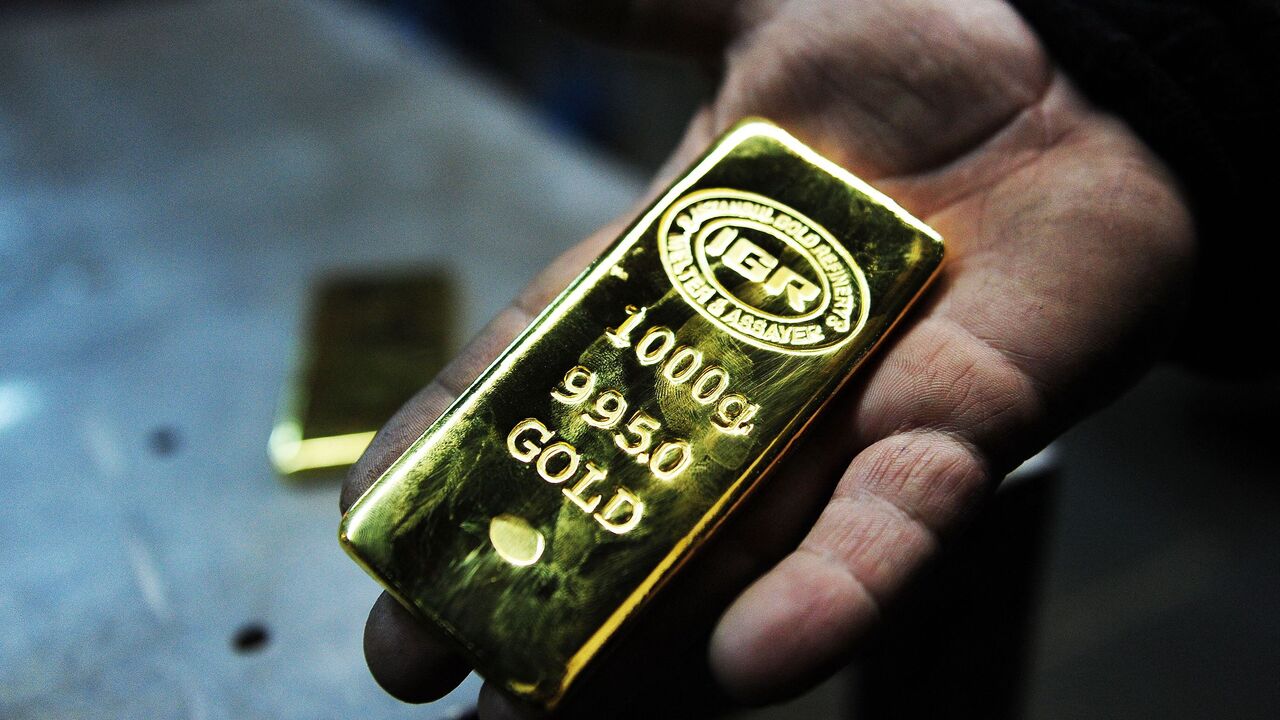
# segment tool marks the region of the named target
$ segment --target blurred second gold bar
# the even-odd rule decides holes
[[[277,471],[286,476],[305,476],[339,471],[357,461],[381,426],[396,410],[436,375],[450,357],[455,314],[449,277],[439,268],[407,272],[367,273],[328,277],[316,284],[312,294],[307,327],[294,374],[269,440],[269,455]]]
[[[769,122],[750,120],[738,124],[719,140],[570,285],[347,512],[339,536],[349,552],[407,608],[454,640],[488,681],[535,709],[553,709],[635,614],[771,468],[903,314],[937,271],[943,254],[940,237],[890,200]]]

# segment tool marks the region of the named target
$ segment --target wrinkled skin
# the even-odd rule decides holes
[[[940,279],[871,366],[833,402],[805,443],[662,597],[640,639],[627,642],[591,683],[621,695],[635,711],[671,697],[680,680],[707,695],[760,704],[801,692],[849,659],[888,603],[978,507],[1002,476],[1082,416],[1116,396],[1158,357],[1172,337],[1195,257],[1192,226],[1184,199],[1165,168],[1120,120],[1087,103],[1014,11],[1000,0],[799,0],[767,2],[644,0],[546,3],[604,37],[691,56],[719,69],[719,91],[690,121],[686,136],[651,189],[656,193],[723,129],[743,115],[764,115],[889,195],[946,237],[948,258]],[[616,235],[623,218],[566,253],[386,427],[350,476],[341,498],[344,510],[544,306]],[[468,668],[385,594],[368,618],[365,647],[370,669],[386,690],[408,701],[430,700],[453,688]],[[483,694],[482,716],[493,719],[517,713],[497,692]],[[655,685],[644,685],[645,668],[657,668]]]

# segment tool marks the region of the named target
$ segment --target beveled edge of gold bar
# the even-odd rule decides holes
[[[495,678],[502,689],[524,704],[552,712],[563,700],[575,679],[616,634],[620,626],[645,602],[649,595],[692,555],[689,548],[716,528],[774,467],[867,358],[881,344],[940,271],[945,250],[941,235],[888,197],[764,118],[746,117],[732,126],[628,226],[624,232],[556,297],[532,321],[412,445],[357,499],[343,516],[339,529],[339,541],[348,555],[414,615],[433,623],[457,644],[476,666],[478,654],[447,620],[421,610],[360,555],[360,529],[377,515],[377,498],[403,466],[417,464],[438,438],[444,437],[475,404],[478,397],[513,366],[516,350],[548,324],[559,322],[597,280],[602,279],[658,219],[667,208],[712,168],[746,140],[755,137],[769,137],[808,163],[863,194],[896,216],[901,222],[931,240],[933,268],[896,316],[890,319],[873,342],[854,360],[834,389],[793,435],[771,452],[763,453],[749,466],[742,469],[737,478],[620,605],[610,615],[569,660],[557,692],[541,701],[523,692],[506,678]],[[744,492],[739,491],[746,482],[752,483]]]

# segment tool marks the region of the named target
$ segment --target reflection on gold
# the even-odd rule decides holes
[[[489,527],[489,537],[494,550],[505,560],[515,567],[524,567],[536,563],[542,555],[545,548],[545,540],[542,534],[522,518],[509,514],[503,514],[492,518]]]
[[[360,457],[376,435],[376,431],[372,431],[325,437],[302,439],[299,425],[292,421],[282,421],[273,430],[268,443],[269,456],[277,471],[283,474],[290,474],[307,470],[340,467],[351,465]]]
[[[943,257],[940,237],[887,198],[766,121],[751,120],[733,127],[540,315],[351,508],[339,535],[348,552],[414,614],[451,637],[489,683],[543,711],[558,706],[584,670],[772,467],[890,330],[935,274]]]

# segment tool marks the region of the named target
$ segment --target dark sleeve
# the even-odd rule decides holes
[[[1276,372],[1277,363],[1261,350],[1280,323],[1270,305],[1280,296],[1280,242],[1272,212],[1280,208],[1280,184],[1274,179],[1280,165],[1280,0],[1012,0],[1060,65],[1092,101],[1121,116],[1172,169],[1189,198],[1196,221],[1200,254],[1199,277],[1187,299],[1176,355],[1194,366],[1240,375]]]

